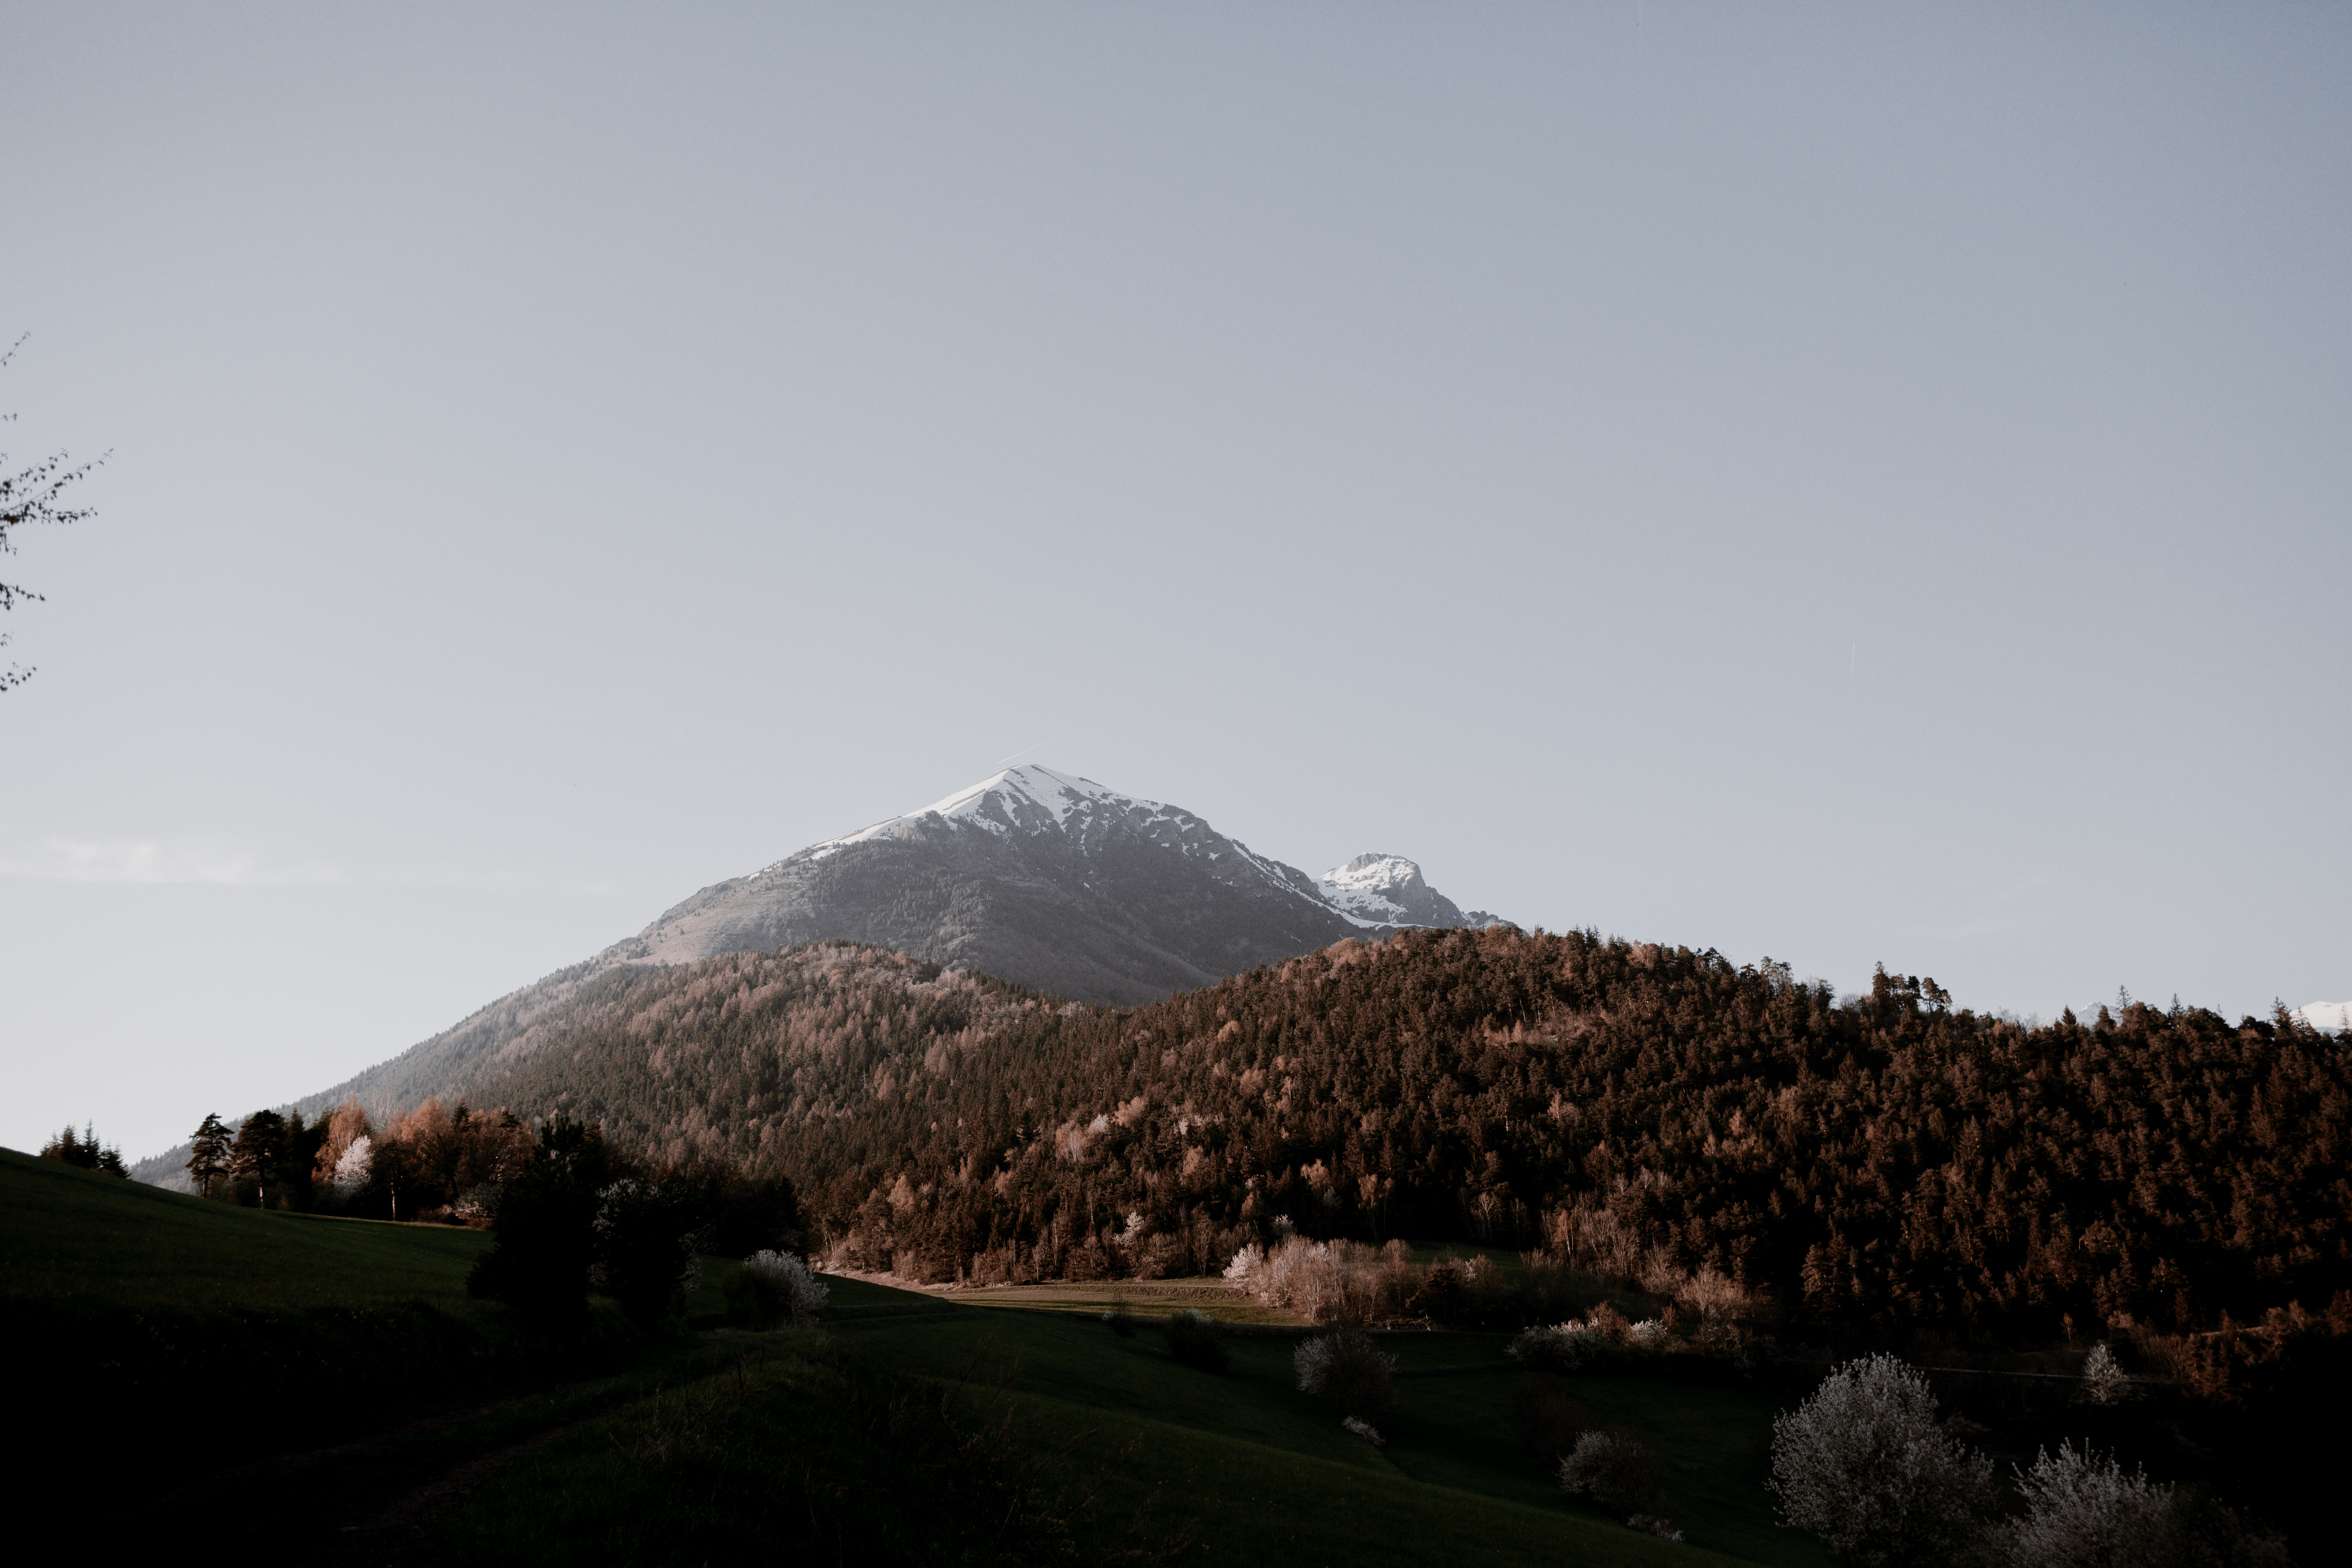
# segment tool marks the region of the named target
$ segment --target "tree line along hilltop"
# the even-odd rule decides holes
[[[1215,1273],[1243,1247],[1294,1231],[1308,1237],[1455,1239],[1528,1248],[1667,1294],[1705,1272],[1730,1280],[1784,1321],[1834,1331],[1935,1331],[2037,1339],[2135,1324],[2194,1336],[2298,1305],[2319,1311],[2352,1287],[2346,1048],[2282,1013],[2270,1022],[2132,1003],[2040,1026],[1956,1009],[1934,981],[1885,974],[1846,1005],[1777,963],[1738,967],[1714,952],[1496,927],[1349,942],[1131,1010],[1065,1005],[987,978],[842,942],[599,974],[467,1086],[475,1103],[588,1121],[656,1162],[716,1161],[792,1180],[823,1243],[839,1261],[934,1282]]]

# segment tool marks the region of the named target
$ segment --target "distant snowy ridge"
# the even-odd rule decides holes
[[[2352,1029],[2352,1001],[2345,1002],[2313,1002],[2294,1010],[2296,1015],[2314,1028],[2327,1032],[2342,1032]]]

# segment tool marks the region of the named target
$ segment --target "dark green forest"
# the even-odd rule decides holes
[[[1004,984],[841,942],[601,976],[478,1096],[531,1118],[561,1110],[658,1160],[715,1159],[789,1177],[837,1259],[931,1280],[1213,1273],[1243,1245],[1293,1229],[1310,1237],[1455,1239],[1532,1249],[1664,1292],[1707,1269],[1729,1278],[1786,1325],[2045,1339],[2117,1329],[2223,1334],[2295,1306],[2320,1313],[2352,1286],[2346,1048],[2281,1013],[2269,1021],[2132,1002],[2037,1026],[1956,1008],[1934,980],[1886,974],[1846,1004],[1774,963],[1738,967],[1711,952],[1503,928],[1349,942],[1133,1010],[1063,1005]]]

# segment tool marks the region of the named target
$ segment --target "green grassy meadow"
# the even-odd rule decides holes
[[[1688,1542],[1678,1546],[1628,1531],[1564,1495],[1513,1438],[1509,1402],[1519,1374],[1496,1335],[1391,1336],[1382,1344],[1399,1358],[1399,1406],[1379,1450],[1345,1431],[1332,1413],[1295,1389],[1291,1338],[1233,1339],[1229,1371],[1208,1374],[1178,1364],[1149,1327],[1129,1339],[1066,1310],[972,1307],[955,1299],[835,1278],[822,1329],[807,1334],[716,1334],[758,1356],[749,1370],[593,1423],[501,1476],[440,1527],[434,1551],[454,1562],[555,1563],[575,1536],[546,1521],[587,1521],[614,1561],[688,1561],[751,1548],[770,1533],[839,1519],[778,1502],[808,1490],[817,1434],[880,1500],[897,1485],[886,1461],[824,1415],[826,1357],[948,1384],[968,1431],[1001,1433],[1036,1467],[1031,1484],[1091,1506],[1068,1511],[1064,1546],[1082,1561],[1150,1555],[1189,1541],[1181,1562],[1241,1564],[1412,1564],[1444,1554],[1478,1563],[1633,1564],[1739,1560],[1808,1568],[1828,1562],[1807,1539],[1774,1528],[1761,1483],[1773,1399],[1742,1391],[1622,1379],[1577,1379],[1575,1392],[1596,1419],[1634,1426],[1662,1456],[1674,1514]],[[924,1557],[923,1543],[852,1537],[816,1549],[818,1561]],[[896,1521],[922,1511],[875,1501]]]
[[[513,1564],[575,1559],[586,1541],[609,1563],[702,1563],[792,1542],[816,1561],[1179,1561],[1209,1564],[1423,1564],[1435,1557],[1492,1563],[1629,1565],[1739,1561],[1807,1568],[1827,1562],[1808,1539],[1774,1528],[1761,1482],[1775,1398],[1744,1389],[1619,1378],[1576,1378],[1571,1390],[1595,1420],[1633,1427],[1662,1458],[1679,1546],[1626,1530],[1566,1496],[1514,1439],[1510,1403],[1521,1373],[1493,1334],[1393,1335],[1399,1405],[1376,1449],[1294,1386],[1291,1336],[1233,1337],[1222,1375],[1181,1366],[1150,1326],[1124,1339],[1083,1308],[1124,1299],[1146,1315],[1213,1286],[1041,1288],[1034,1302],[980,1305],[983,1292],[916,1293],[836,1277],[820,1329],[758,1334],[718,1327],[726,1263],[709,1259],[685,1327],[632,1340],[610,1312],[594,1352],[548,1353],[464,1288],[484,1232],[241,1210],[0,1151],[0,1317],[46,1345],[47,1396],[79,1402],[113,1440],[147,1439],[187,1404],[241,1398],[278,1412],[249,1453],[211,1455],[226,1489],[248,1488],[234,1463],[340,1440],[298,1488],[274,1483],[280,1512],[321,1530],[359,1531],[388,1500],[453,1467],[487,1466],[487,1480],[429,1525],[425,1559]],[[203,1462],[185,1454],[157,1462],[174,1476],[202,1475]]]
[[[1101,1323],[1008,1310],[924,1309],[925,1297],[885,1306],[876,1287],[838,1280],[829,1331],[869,1353],[932,1376],[1003,1388],[1063,1428],[1102,1427],[1104,1443],[1138,1442],[1136,1463],[1102,1480],[1110,1490],[1139,1503],[1159,1487],[1158,1510],[1178,1509],[1180,1497],[1231,1499],[1237,1506],[1194,1519],[1206,1562],[1310,1562],[1266,1550],[1267,1518],[1291,1519],[1307,1539],[1336,1533],[1353,1562],[1418,1562],[1465,1544],[1457,1529],[1476,1532],[1485,1561],[1555,1560],[1569,1535],[1595,1561],[1643,1562],[1680,1549],[1632,1534],[1562,1494],[1547,1470],[1520,1449],[1512,1431],[1511,1399],[1520,1373],[1498,1334],[1391,1335],[1380,1342],[1398,1361],[1398,1407],[1379,1450],[1345,1431],[1330,1411],[1296,1390],[1291,1338],[1231,1339],[1232,1367],[1216,1376],[1178,1364],[1150,1329],[1123,1340]],[[1597,1421],[1633,1426],[1662,1458],[1674,1517],[1691,1545],[1772,1564],[1825,1563],[1806,1539],[1775,1528],[1762,1481],[1776,1398],[1746,1391],[1626,1378],[1577,1378],[1572,1390]]]
[[[466,1274],[491,1239],[482,1231],[241,1209],[0,1149],[0,1300],[149,1312],[291,1311],[310,1308],[364,1309],[422,1302],[453,1315],[487,1315],[489,1310],[466,1297]]]

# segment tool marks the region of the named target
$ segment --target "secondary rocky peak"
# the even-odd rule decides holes
[[[1427,885],[1416,862],[1401,856],[1377,852],[1362,854],[1319,878],[1317,889],[1328,903],[1360,920],[1389,925],[1444,926],[1487,923],[1487,920],[1466,918],[1456,905]]]

